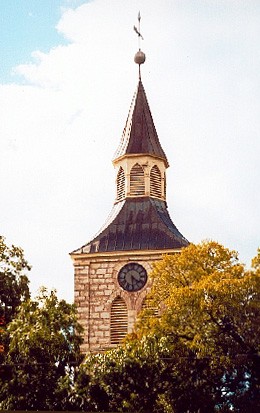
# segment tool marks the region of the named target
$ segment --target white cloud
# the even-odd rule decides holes
[[[1,122],[0,126],[1,222],[2,233],[7,236],[9,241],[22,246],[34,268],[31,278],[33,288],[42,284],[56,287],[61,296],[72,299],[73,270],[67,253],[89,240],[103,223],[111,208],[115,193],[113,168],[110,162],[121,135],[137,80],[137,69],[132,60],[139,45],[132,27],[137,22],[137,12],[141,10],[144,41],[142,47],[147,56],[142,77],[159,136],[171,164],[168,174],[168,204],[173,220],[186,237],[196,242],[204,238],[212,238],[239,250],[243,259],[248,261],[254,254],[259,243],[259,184],[260,178],[259,155],[260,146],[259,95],[259,52],[260,18],[258,2],[230,2],[186,1],[96,0],[73,9],[65,10],[56,28],[71,42],[67,45],[53,48],[47,53],[32,51],[35,63],[19,65],[15,70],[26,80],[26,84],[0,85]]]

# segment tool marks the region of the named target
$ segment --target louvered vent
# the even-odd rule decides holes
[[[154,165],[151,170],[150,175],[150,195],[154,197],[161,198],[162,194],[161,175],[159,168],[155,165]]]
[[[149,316],[158,317],[159,314],[158,307],[154,306],[152,303],[151,299],[147,297],[144,298],[142,305],[142,310],[147,310],[150,312],[146,314]]]
[[[124,199],[125,195],[125,176],[124,171],[122,167],[120,167],[117,177],[117,201],[120,201]]]
[[[128,316],[126,303],[124,301],[121,297],[117,297],[113,302],[111,307],[111,311],[110,332],[111,344],[119,344],[123,339],[126,335],[128,331]]]
[[[144,171],[142,167],[138,164],[135,164],[132,168],[130,174],[130,195],[133,196],[140,196],[145,194],[145,188]]]

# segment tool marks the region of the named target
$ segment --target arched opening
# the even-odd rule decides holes
[[[125,175],[124,171],[122,167],[121,166],[117,175],[117,201],[120,201],[124,199],[125,195]]]
[[[161,174],[159,169],[157,165],[155,165],[151,168],[150,175],[150,194],[151,196],[161,198],[162,194],[162,183]]]
[[[130,172],[130,195],[133,196],[138,196],[145,195],[145,186],[144,171],[142,167],[138,164],[135,164],[132,168]]]
[[[123,339],[126,335],[128,331],[128,314],[127,307],[125,302],[120,296],[116,297],[112,304],[111,308],[110,325],[110,338],[111,344],[119,344]]]

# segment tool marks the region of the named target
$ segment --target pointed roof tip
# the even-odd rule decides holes
[[[119,146],[113,158],[113,161],[126,155],[140,154],[149,155],[162,159],[165,163],[167,168],[169,166],[167,158],[161,146],[153,120],[144,88],[141,78],[139,77],[138,86],[133,98],[126,123]]]

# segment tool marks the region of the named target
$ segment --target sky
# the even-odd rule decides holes
[[[111,160],[120,140],[135,89],[138,82],[138,68],[132,59],[139,46],[133,25],[137,25],[137,14],[141,12],[142,49],[146,55],[146,61],[142,68],[142,78],[159,138],[170,164],[167,174],[167,203],[172,220],[183,235],[190,241],[196,243],[206,239],[216,240],[227,247],[238,251],[241,261],[249,266],[260,245],[260,64],[260,2],[252,0],[91,0],[0,0],[0,233],[6,237],[6,243],[23,247],[27,259],[33,267],[29,275],[33,295],[41,285],[56,289],[60,298],[73,302],[73,266],[69,253],[87,243],[105,222],[115,199],[115,174]]]

